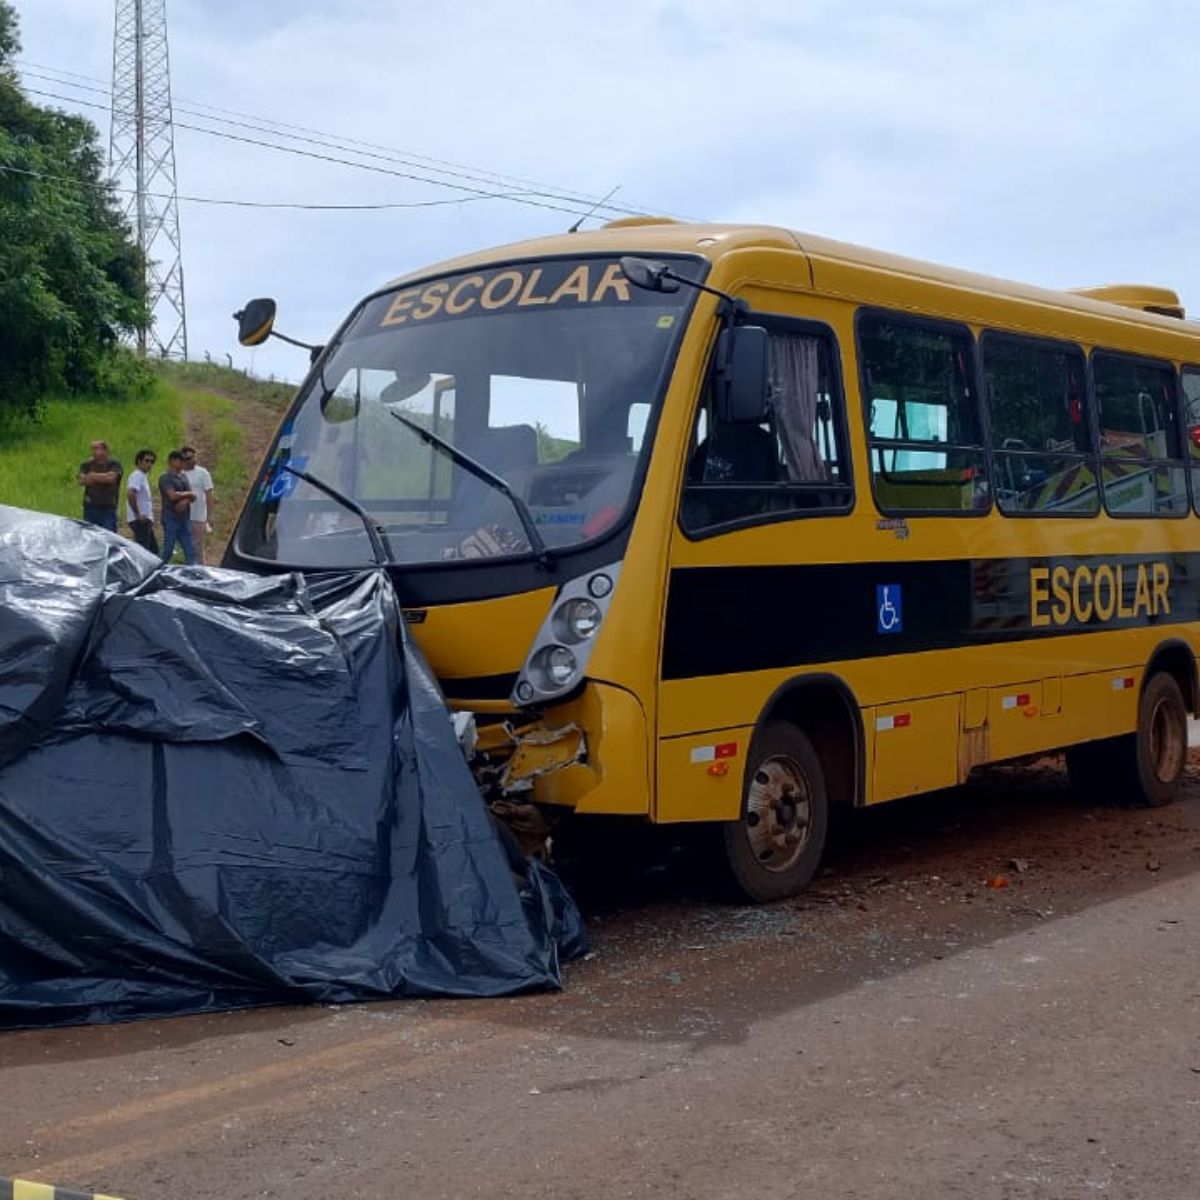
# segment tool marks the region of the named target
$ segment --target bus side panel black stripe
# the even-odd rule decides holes
[[[1050,636],[1200,620],[1200,554],[1160,554],[766,566],[677,568],[671,571],[666,618],[662,679],[674,680],[962,647]],[[1074,574],[1079,568],[1121,570],[1121,588],[1110,620],[1079,620],[1074,613],[1062,624],[1049,619],[1054,597],[1044,576],[1047,593],[1036,609],[1047,623],[1034,626],[1031,613],[1030,572],[1040,567],[1048,573],[1060,567]],[[1165,564],[1170,577],[1170,612],[1149,610],[1137,593],[1140,566],[1144,586],[1155,564]],[[880,633],[877,609],[877,587],[899,588],[902,627],[898,632]]]

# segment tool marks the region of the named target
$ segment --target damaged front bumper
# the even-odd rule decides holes
[[[647,721],[643,708],[631,692],[612,685],[590,682],[575,698],[525,722],[504,719],[465,723],[461,712],[455,719],[464,724],[459,738],[485,795],[490,801],[505,800],[568,808],[584,813],[651,815],[651,756]]]
[[[491,764],[495,775],[495,785],[503,796],[532,792],[536,779],[586,760],[588,743],[582,730],[574,721],[558,727],[547,727],[541,722],[515,727],[509,722],[502,722],[479,731],[475,754]]]

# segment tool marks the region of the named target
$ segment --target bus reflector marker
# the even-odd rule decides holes
[[[911,721],[911,714],[906,712],[876,718],[876,731],[883,731],[908,727]]]
[[[703,763],[734,758],[737,754],[737,742],[732,742],[718,744],[693,748],[690,753],[690,762],[695,763]]]
[[[1112,686],[1113,690],[1122,690],[1133,689],[1135,682],[1134,677],[1120,677],[1112,679]]]
[[[1029,693],[1011,694],[1001,697],[1001,708],[1006,710],[1019,708],[1024,709],[1028,707],[1031,703],[1031,697]]]

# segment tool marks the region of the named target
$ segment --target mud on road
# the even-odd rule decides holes
[[[498,1001],[400,1001],[340,1008],[276,1009],[119,1026],[0,1034],[0,1173],[109,1192],[127,1198],[363,1195],[388,1190],[426,1196],[794,1195],[802,1158],[806,1188],[821,1184],[826,1195],[908,1195],[908,1185],[849,1188],[850,1167],[831,1127],[820,1125],[822,1098],[837,1095],[839,1060],[826,1060],[854,1014],[856,1039],[888,1038],[898,1017],[882,999],[887,984],[945,967],[990,988],[989,955],[1017,934],[1072,928],[1069,920],[1117,900],[1131,905],[1165,881],[1200,880],[1200,763],[1193,762],[1182,802],[1159,811],[1090,807],[1071,790],[1057,761],[994,771],[966,788],[851,815],[836,825],[826,867],[804,897],[757,909],[714,901],[696,848],[649,840],[576,866],[573,882],[589,924],[594,954],[569,968],[564,992]],[[1032,1197],[1094,1194],[1081,1175],[1077,1190],[1036,1182],[1038,1173],[968,1178],[977,1166],[963,1165],[963,1196]],[[1106,1179],[1126,1179],[1111,1195],[1146,1195],[1110,1162]],[[1179,1031],[1186,1014],[1158,1011],[1153,1019]],[[912,1177],[911,1146],[887,1151]],[[879,988],[879,1013],[862,1000],[867,983]],[[1031,1094],[1040,1087],[1037,1062],[1025,1065]],[[947,1080],[946,1087],[978,1087],[980,1080]]]

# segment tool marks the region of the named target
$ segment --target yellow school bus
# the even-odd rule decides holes
[[[255,571],[386,565],[418,643],[455,711],[473,715],[475,762],[491,796],[518,800],[545,814],[622,814],[656,822],[710,822],[727,876],[746,898],[767,901],[802,889],[820,862],[830,805],[866,806],[963,782],[974,767],[1063,748],[1079,785],[1145,805],[1169,801],[1185,768],[1187,711],[1196,712],[1200,615],[1200,332],[1168,289],[1134,286],[1053,292],[896,257],[781,229],[635,219],[468,256],[400,279],[363,300],[318,357],[279,433],[242,515],[225,563]],[[247,342],[269,335],[274,306],[255,301],[241,317]]]

